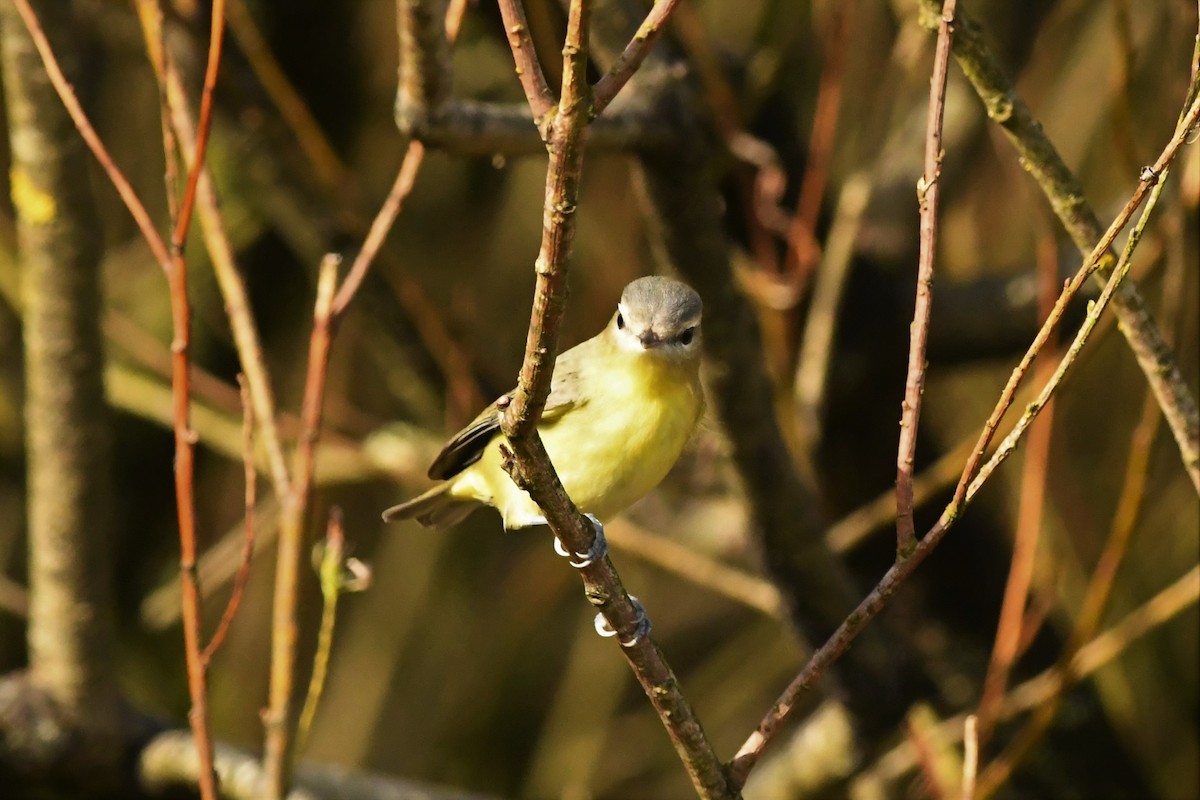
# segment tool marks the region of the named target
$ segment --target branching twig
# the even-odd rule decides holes
[[[910,331],[911,337],[897,457],[896,501],[897,505],[897,560],[904,559],[915,545],[915,524],[913,518],[913,469],[926,369],[926,346],[932,303],[932,287],[934,263],[936,256],[942,151],[942,135],[948,67],[953,35],[956,0],[944,0],[940,22],[930,91],[925,148],[925,167],[918,188],[920,207],[920,248],[914,316]]]
[[[1106,546],[1085,597],[1076,629],[1060,660],[1061,686],[1070,681],[1073,662],[1078,650],[1094,630],[1099,621],[1116,568],[1120,561],[1133,524],[1132,520],[1117,527]],[[1063,374],[1072,362],[1129,269],[1132,256],[1160,196],[1168,173],[1164,169],[1136,226],[1130,235],[1120,259],[1101,295],[1090,307],[1087,318],[1055,373],[1031,409],[1044,405],[1062,380]],[[1004,781],[1037,741],[1056,713],[1061,694],[1056,694],[1052,700],[1040,706],[1034,717],[1002,754],[986,768],[980,778],[979,795],[986,798]],[[1018,434],[1019,423],[1009,438]],[[1022,422],[1031,416],[1027,412]]]
[[[953,47],[956,58],[984,104],[989,116],[1001,126],[1018,152],[1022,164],[1038,182],[1071,238],[1090,264],[1099,265],[1097,280],[1106,279],[1112,258],[1108,250],[1116,233],[1102,236],[1101,222],[1085,199],[1081,184],[1066,166],[1044,130],[1018,95],[982,36],[978,25],[961,12]],[[1139,292],[1131,283],[1119,289],[1114,299],[1114,312],[1120,322],[1119,326],[1163,411],[1178,446],[1186,470],[1196,490],[1200,492],[1200,412],[1169,347],[1165,343]],[[936,0],[921,0],[925,16],[937,15],[940,6]],[[1138,187],[1132,202],[1135,208],[1149,187],[1144,180]],[[1161,171],[1161,165],[1155,164],[1154,171]]]
[[[763,750],[789,716],[800,697],[848,647],[925,558],[941,541],[967,505],[975,496],[990,473],[1012,453],[1019,438],[1053,389],[1049,384],[1040,398],[1032,403],[1019,432],[1014,431],[998,449],[984,470],[947,507],[937,522],[917,544],[908,558],[893,565],[870,593],[842,623],[834,633],[813,655],[739,751],[730,767],[734,781],[743,781],[761,756]],[[1060,314],[1067,294],[1073,294],[1115,237],[1149,190],[1149,184],[1143,180],[1124,210],[1100,242],[1075,279],[1069,282],[1054,310]],[[1200,100],[1192,104],[1174,136],[1152,169],[1154,176],[1160,175],[1171,161],[1200,114]],[[1082,329],[1056,374],[1066,371],[1086,336]],[[1029,351],[1040,349],[1049,333],[1049,319]],[[1112,298],[1119,281],[1113,280],[1106,285],[1105,294]],[[1016,371],[1005,392],[1015,391]],[[1025,368],[1032,357],[1028,352],[1021,363]],[[1051,385],[1056,388],[1060,380]]]

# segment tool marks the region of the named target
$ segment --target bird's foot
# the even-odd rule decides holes
[[[589,550],[585,553],[574,553],[568,550],[556,536],[554,543],[555,552],[561,556],[571,559],[568,564],[577,569],[583,569],[606,556],[608,548],[602,523],[592,514],[583,515],[592,523],[595,531],[595,536]]]
[[[635,596],[629,595],[630,600],[637,614],[637,622],[633,633],[629,638],[618,640],[622,647],[631,648],[638,644],[651,631],[651,622],[643,606]],[[617,631],[613,628],[603,614],[597,614],[594,623],[595,630],[602,637],[611,637],[617,635]]]

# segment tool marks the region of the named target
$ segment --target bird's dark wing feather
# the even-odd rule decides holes
[[[479,460],[488,444],[500,432],[500,414],[494,402],[470,423],[447,442],[428,470],[428,476],[435,480],[444,480],[452,477]],[[559,360],[556,366],[552,387],[542,417],[543,422],[551,422],[568,410],[578,404],[576,372],[573,368],[574,359],[568,357],[574,351],[567,351]],[[510,392],[504,396],[511,400],[515,392]]]

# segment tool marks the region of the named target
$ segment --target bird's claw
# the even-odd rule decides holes
[[[627,648],[635,647],[651,630],[651,622],[643,606],[635,596],[629,595],[630,600],[637,614],[637,621],[634,632],[629,638],[618,640],[621,646]],[[595,616],[594,626],[596,631],[600,636],[608,638],[617,635],[617,631],[613,628],[601,612]]]
[[[558,555],[571,559],[568,563],[576,569],[583,569],[606,556],[608,548],[602,523],[592,514],[583,515],[593,524],[595,535],[590,549],[584,553],[575,553],[568,550],[556,536],[554,540],[555,551]]]

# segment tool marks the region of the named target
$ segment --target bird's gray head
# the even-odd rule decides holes
[[[632,349],[659,352],[670,357],[685,359],[699,353],[702,304],[700,297],[692,288],[681,282],[661,276],[647,276],[631,282],[624,290],[611,325],[619,345]]]

